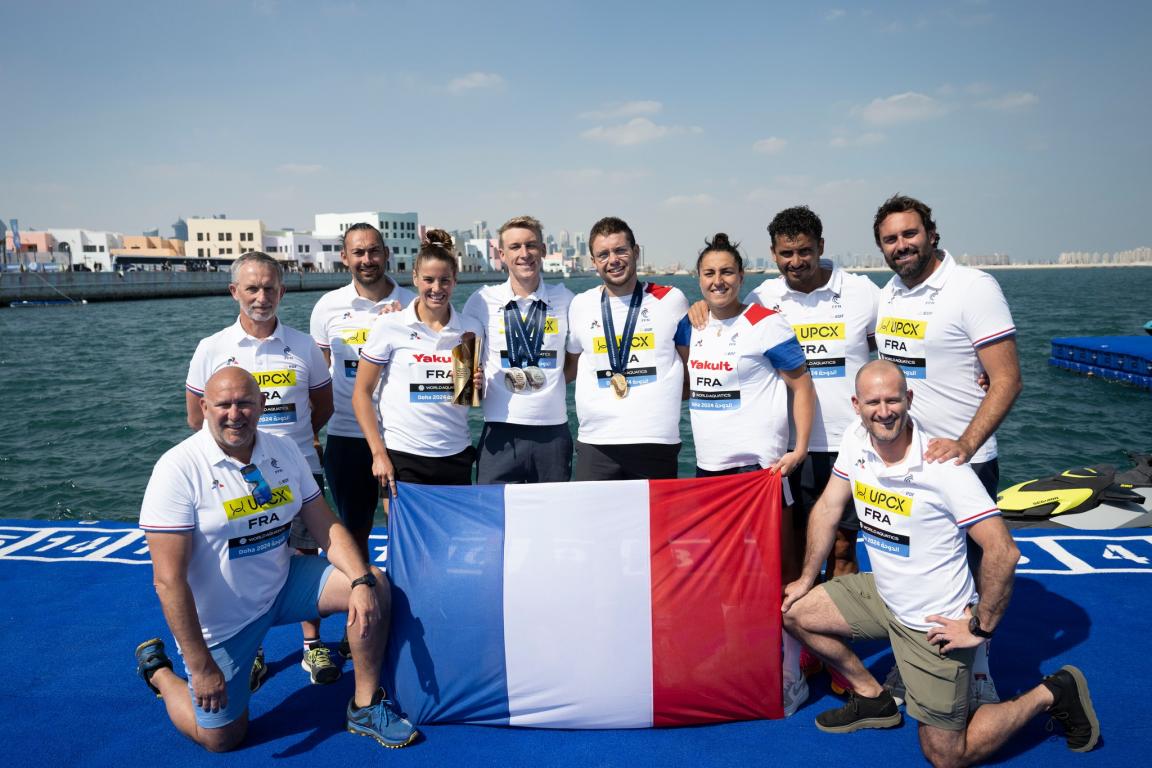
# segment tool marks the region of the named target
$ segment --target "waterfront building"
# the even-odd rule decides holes
[[[339,240],[348,227],[363,222],[371,224],[380,230],[391,255],[390,272],[403,272],[410,271],[421,241],[421,231],[417,212],[401,212],[368,211],[364,212],[315,214],[313,235],[318,238],[337,237],[337,246],[334,253],[335,261],[339,262]]]
[[[126,235],[121,238],[120,246],[109,249],[111,266],[107,262],[97,261],[93,264],[88,260],[89,253],[85,253],[84,264],[94,271],[103,271],[110,268],[123,269],[131,268],[146,269],[172,269],[185,270],[189,267],[186,262],[185,241],[175,238],[165,238],[149,235]]]
[[[192,217],[187,220],[188,238],[185,247],[186,257],[193,258],[232,261],[240,255],[249,251],[258,250],[263,247],[265,230],[263,222],[258,219],[229,219],[221,217],[205,218]]]
[[[340,247],[340,237],[336,235],[318,235],[314,232],[298,231],[289,228],[281,230],[265,230],[262,245],[262,250],[282,262],[285,268],[290,270],[331,272],[343,267],[339,257]]]

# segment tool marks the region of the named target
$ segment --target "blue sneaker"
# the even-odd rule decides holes
[[[355,697],[349,701],[347,709],[347,730],[351,733],[373,738],[385,748],[403,748],[414,742],[419,735],[418,730],[395,710],[395,704],[384,697],[384,689],[379,689],[372,705],[362,708],[355,708]]]
[[[138,645],[135,651],[135,656],[137,664],[137,672],[157,698],[161,698],[161,692],[151,682],[151,677],[158,669],[165,668],[172,669],[172,663],[166,654],[163,641],[159,638],[152,638]]]

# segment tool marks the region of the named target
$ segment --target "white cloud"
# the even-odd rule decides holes
[[[611,120],[620,118],[659,114],[663,108],[662,102],[652,100],[634,100],[625,102],[603,104],[600,109],[588,111],[580,114],[579,118],[591,120]]]
[[[830,22],[835,22],[847,15],[847,11],[845,9],[830,9],[824,13],[824,20]]]
[[[1027,92],[1014,92],[979,102],[978,106],[987,109],[998,111],[1015,111],[1030,108],[1038,103],[1039,99],[1035,94]]]
[[[455,93],[471,90],[484,89],[496,89],[504,87],[506,83],[503,77],[498,74],[481,72],[472,72],[450,81],[447,87],[448,91]]]
[[[875,99],[865,107],[859,108],[853,111],[869,123],[883,125],[928,120],[938,118],[947,113],[947,107],[941,102],[929,96],[914,92],[907,92],[880,99]]]
[[[661,139],[670,136],[688,133],[695,134],[701,133],[702,129],[698,127],[670,126],[659,125],[646,118],[638,117],[620,125],[610,126],[597,126],[583,132],[581,136],[585,139],[613,144],[620,146],[631,146]]]
[[[773,155],[778,154],[784,150],[788,142],[784,139],[776,137],[769,137],[756,141],[753,145],[753,149],[756,153]]]
[[[869,146],[881,143],[886,139],[884,133],[874,132],[867,132],[854,136],[840,136],[833,138],[830,142],[831,148],[847,148]]]
[[[667,198],[662,202],[665,207],[681,208],[688,207],[710,207],[716,202],[712,196],[705,193],[699,193],[692,195],[675,195]]]

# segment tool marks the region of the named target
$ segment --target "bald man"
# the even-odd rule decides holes
[[[264,405],[256,378],[240,367],[224,367],[209,377],[200,406],[205,427],[165,453],[155,465],[139,515],[153,561],[155,586],[167,623],[183,657],[187,679],[178,677],[159,637],[146,641],[136,648],[137,671],[153,693],[164,700],[170,720],[181,733],[212,752],[231,750],[242,742],[248,727],[249,670],[269,627],[347,611],[348,637],[355,659],[355,691],[346,711],[348,731],[374,738],[386,747],[407,747],[418,735],[411,724],[398,715],[377,682],[388,631],[390,600],[387,576],[367,564],[354,540],[329,509],[307,462],[292,439],[256,430]],[[294,557],[289,544],[290,525],[299,516],[326,553],[324,557]]]
[[[1000,623],[1010,598],[1019,551],[1000,518],[999,511],[970,465],[928,461],[929,440],[909,413],[913,395],[899,366],[883,359],[865,364],[857,373],[852,403],[860,423],[845,433],[831,477],[810,518],[802,577],[786,586],[782,607],[785,628],[852,683],[849,703],[816,716],[816,727],[828,733],[847,733],[866,728],[888,728],[901,724],[899,705],[863,665],[847,643],[861,639],[888,639],[906,687],[906,712],[918,722],[922,752],[933,765],[962,766],[985,760],[1031,718],[1046,711],[1063,725],[1068,746],[1074,751],[1091,751],[1101,732],[1084,676],[1078,668],[1067,665],[1011,701],[984,704],[970,713],[969,680],[975,653]],[[841,576],[819,586],[813,586],[833,542],[844,505],[853,500],[874,572]],[[983,548],[978,594],[966,557],[967,535]]]

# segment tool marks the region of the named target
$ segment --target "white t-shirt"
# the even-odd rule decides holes
[[[573,297],[573,293],[562,284],[550,285],[541,280],[537,291],[524,298],[515,297],[510,282],[482,287],[467,300],[462,313],[486,329],[485,394],[483,405],[485,421],[530,425],[554,425],[567,423],[566,388],[563,372],[565,349],[568,332],[568,309]],[[538,364],[545,376],[545,385],[539,390],[525,389],[520,392],[511,392],[504,384],[503,372],[509,368],[508,338],[505,332],[504,309],[514,299],[523,318],[534,301],[541,300],[547,305],[543,344]]]
[[[286,580],[293,551],[288,545],[290,524],[302,506],[321,495],[311,470],[291,439],[258,431],[251,458],[273,491],[273,500],[258,508],[251,495],[252,488],[241,475],[242,463],[224,454],[206,427],[167,451],[156,464],[144,495],[139,522],[143,531],[185,533],[193,537],[186,579],[192,592],[205,642],[211,645],[225,641],[270,609]]]
[[[688,348],[689,407],[697,464],[702,469],[716,471],[757,464],[769,467],[786,452],[789,433],[788,387],[776,371],[792,371],[805,365],[805,357],[790,326],[782,314],[752,303],[740,315],[723,321],[711,317],[703,330],[694,329],[686,316],[677,328],[676,345]]]
[[[360,353],[363,360],[383,366],[379,408],[383,436],[388,449],[429,457],[451,456],[464,450],[471,443],[467,407],[453,405],[452,348],[458,344],[463,333],[471,332],[482,338],[483,327],[451,309],[449,323],[437,334],[417,318],[415,302],[411,302],[403,311],[378,316]]]
[[[930,436],[958,439],[969,425],[985,395],[976,380],[984,370],[976,354],[979,348],[1015,335],[1016,330],[1006,301],[996,280],[986,272],[958,265],[946,251],[942,262],[928,279],[910,290],[897,275],[882,289],[875,336],[880,357],[898,364],[903,370],[913,391],[912,413]],[[996,437],[992,434],[971,458],[972,462],[985,462],[997,457]]]
[[[310,392],[328,386],[332,381],[322,354],[309,336],[278,321],[274,332],[264,340],[249,336],[238,321],[234,325],[200,341],[190,363],[186,386],[189,391],[202,397],[208,380],[219,368],[238,365],[254,375],[264,396],[264,411],[259,422],[260,429],[273,434],[288,436],[295,442],[314,473],[322,472],[319,458],[313,446]]]
[[[687,312],[688,304],[684,294],[677,288],[645,283],[643,297],[625,373],[630,388],[625,398],[616,398],[610,385],[611,370],[608,357],[601,311],[602,285],[576,295],[570,304],[568,353],[580,354],[575,395],[579,426],[578,441],[590,444],[676,444],[680,442],[679,421],[684,367],[675,347],[675,331],[680,320]],[[618,338],[623,329],[631,296],[610,298],[614,327]]]
[[[382,309],[396,301],[404,308],[417,297],[411,290],[398,286],[391,278],[385,277],[394,287],[387,297],[377,303],[358,294],[354,283],[324,294],[316,304],[311,315],[310,332],[313,339],[322,351],[328,351],[331,359],[330,374],[333,381],[333,395],[334,413],[327,425],[327,434],[348,437],[364,437],[353,412],[351,401],[359,358],[360,347],[365,343],[372,324]]]
[[[837,449],[845,429],[856,423],[857,417],[851,404],[856,373],[870,358],[869,342],[876,323],[879,288],[866,276],[849,273],[830,262],[821,260],[820,265],[833,269],[827,284],[808,293],[791,290],[783,276],[765,281],[749,295],[748,300],[781,312],[790,323],[805,354],[817,396],[817,404],[808,446],[810,452],[832,452]],[[790,446],[795,446],[793,430]]]
[[[1001,514],[970,466],[951,462],[925,463],[922,457],[928,440],[914,421],[913,439],[905,461],[888,467],[873,449],[870,437],[861,423],[846,431],[832,472],[851,483],[852,494],[861,527],[860,535],[868,550],[878,592],[893,614],[907,627],[926,632],[932,625],[924,620],[929,614],[960,619],[965,608],[978,598],[966,555],[966,527]]]

